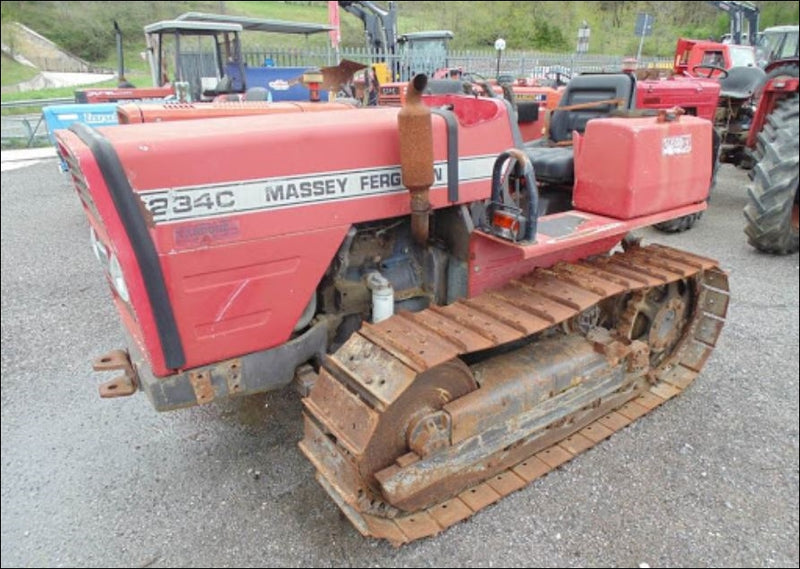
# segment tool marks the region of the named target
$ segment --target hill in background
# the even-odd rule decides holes
[[[671,56],[678,36],[702,37],[719,36],[728,31],[728,16],[707,2],[687,1],[634,2],[625,1],[546,2],[476,1],[399,1],[399,33],[432,29],[451,29],[456,36],[452,46],[457,49],[490,48],[498,37],[505,38],[508,49],[549,51],[567,53],[575,49],[578,28],[586,21],[591,30],[589,53],[627,55],[636,54],[639,41],[634,35],[634,23],[638,12],[645,12],[655,17],[654,34],[644,42],[643,55]],[[3,23],[19,21],[78,56],[99,66],[116,68],[113,22],[118,21],[123,31],[126,47],[126,68],[145,70],[145,64],[136,56],[144,47],[143,26],[156,21],[173,18],[186,11],[200,11],[268,18],[323,23],[327,22],[327,2],[185,1],[115,2],[17,1],[5,0],[1,3]],[[244,40],[248,47],[325,46],[328,38],[323,34],[306,39],[272,34],[250,33]],[[798,2],[755,2],[761,8],[762,28],[772,25],[798,23]],[[342,44],[349,46],[364,46],[364,31],[360,19],[341,11]],[[4,31],[3,41],[13,49],[13,39]]]

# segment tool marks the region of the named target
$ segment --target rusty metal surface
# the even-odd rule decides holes
[[[402,311],[398,313],[398,317],[407,319],[437,335],[448,338],[449,342],[457,346],[462,353],[474,352],[492,347],[494,343],[484,335],[464,327],[457,322],[449,318],[445,314],[436,312],[432,310],[428,310],[415,313]]]
[[[560,263],[551,270],[553,276],[567,283],[573,284],[582,289],[589,290],[595,295],[601,297],[606,297],[623,292],[627,287],[602,277],[598,274],[589,273],[585,268],[578,265],[572,265],[565,263]]]
[[[535,345],[495,357],[472,368],[476,378],[481,385],[481,389],[447,405],[446,409],[453,419],[452,443],[456,444],[510,421],[520,424],[523,415],[535,409],[543,410],[557,401],[556,395],[567,390],[574,379],[584,373],[587,381],[593,369],[603,372],[605,358],[594,351],[592,344],[573,335],[563,339],[549,339]],[[563,404],[562,409],[570,409],[569,404]],[[557,406],[551,409],[558,413]]]
[[[516,331],[522,337],[546,329],[550,324],[546,319],[529,310],[521,309],[519,305],[508,300],[506,296],[498,293],[491,292],[477,298],[459,301],[470,309],[497,320]]]
[[[511,471],[505,471],[488,479],[486,483],[496,492],[502,496],[505,496],[514,492],[524,487],[527,483],[524,479]]]
[[[473,510],[468,507],[460,498],[454,498],[427,510],[429,514],[433,517],[442,529],[444,529],[468,518],[473,514]]]
[[[588,290],[570,283],[567,279],[556,278],[548,271],[539,271],[534,278],[528,277],[520,279],[522,283],[529,284],[534,292],[559,304],[563,304],[574,310],[580,312],[596,304],[604,296],[595,292],[595,286]]]
[[[334,378],[327,370],[323,369],[310,396],[302,401],[309,412],[319,419],[328,430],[337,434],[338,443],[342,445],[352,454],[362,454],[370,442],[380,419],[379,413],[371,408],[356,395],[350,391]]]
[[[355,390],[378,410],[383,410],[406,390],[416,376],[416,372],[403,361],[360,335],[355,335],[349,342],[328,359],[326,368],[340,380],[350,381],[349,387]]]
[[[594,446],[594,442],[580,433],[576,433],[568,437],[558,444],[574,456]]]
[[[242,377],[241,370],[242,366],[240,358],[236,358],[225,363],[225,378],[228,386],[228,390],[231,395],[235,395],[242,392]]]
[[[477,511],[499,500],[501,496],[487,484],[479,484],[474,487],[459,494],[459,498],[473,511]]]
[[[516,280],[496,293],[497,295],[513,305],[520,310],[533,314],[553,324],[565,320],[580,311],[537,292],[530,285],[530,283],[522,280]]]
[[[122,375],[101,384],[98,388],[100,397],[103,398],[110,398],[128,396],[134,394],[137,389],[136,384],[129,375]]]
[[[378,324],[364,323],[360,331],[361,335],[394,354],[401,354],[402,360],[418,371],[423,371],[449,360],[456,356],[461,351],[458,343],[436,333],[432,334],[412,320],[402,317],[386,319]]]
[[[391,468],[376,474],[382,495],[397,508],[408,512],[427,507],[508,468],[528,456],[546,449],[637,394],[638,388],[622,387],[619,394],[611,395],[597,407],[591,404],[603,393],[607,394],[615,384],[606,380],[594,386],[594,393],[579,393],[567,399],[549,401],[514,420],[496,426],[478,436],[453,446],[434,456],[421,460],[401,469]]]
[[[429,218],[431,210],[429,198],[429,190],[434,181],[434,158],[432,116],[430,108],[422,103],[421,97],[427,84],[427,76],[418,74],[407,86],[406,102],[397,116],[398,123],[400,154],[403,183],[409,190],[411,195],[411,230],[414,240],[421,245],[426,245],[429,234]]]
[[[469,331],[479,334],[491,340],[493,346],[516,340],[522,335],[519,331],[507,325],[496,318],[471,309],[462,302],[458,301],[450,305],[443,307],[432,306],[428,310],[441,315],[450,319]]]
[[[216,392],[211,380],[211,373],[206,370],[201,371],[194,371],[190,372],[189,377],[190,383],[195,393],[197,403],[201,405],[213,401],[216,396]]]
[[[124,370],[130,367],[130,362],[128,354],[126,350],[117,349],[96,358],[93,362],[92,367],[94,371]]]
[[[129,396],[133,394],[137,391],[139,384],[138,376],[135,368],[131,362],[128,352],[124,350],[118,349],[107,353],[95,359],[92,366],[94,371],[122,371],[122,374],[99,385],[98,390],[101,398],[112,398]]]
[[[659,246],[631,249],[614,257],[582,262],[550,272],[539,271],[489,295],[407,317],[392,317],[387,327],[402,319],[403,336],[416,336],[415,349],[432,346],[443,353],[428,360],[423,353],[410,358],[408,345],[396,347],[387,340],[378,349],[385,361],[372,369],[373,377],[392,382],[390,359],[407,372],[394,388],[379,397],[365,389],[364,362],[349,361],[350,342],[360,343],[362,352],[376,333],[358,334],[330,359],[337,367],[329,379],[377,414],[376,437],[359,445],[346,445],[349,410],[324,402],[335,389],[317,383],[306,406],[308,427],[301,448],[315,466],[319,481],[362,535],[386,539],[395,545],[434,535],[549,472],[683,391],[706,362],[721,331],[728,300],[727,276],[707,259]],[[553,330],[585,308],[589,297],[596,303],[610,297],[639,290],[628,303],[629,309],[649,293],[642,287],[656,287],[690,278],[693,298],[666,295],[663,305],[644,306],[661,328],[653,337],[657,348],[664,350],[651,369],[647,333],[641,342],[611,335],[594,337],[590,349],[610,370],[594,379],[570,372],[564,376],[561,412],[556,413],[555,367],[538,391],[521,389],[520,380],[504,381],[510,362],[456,397],[445,390],[451,371],[428,375],[442,366],[434,362],[452,349],[453,358],[471,352],[470,345],[498,345],[541,330],[538,325],[508,313],[494,314],[493,307],[507,305],[504,295],[527,294],[514,301],[537,309],[525,315],[541,315]],[[468,322],[469,339],[450,337],[453,323]],[[358,451],[366,446],[389,465],[381,469],[375,459],[364,461]],[[681,320],[683,333],[673,340],[670,311]],[[394,451],[382,454],[383,438],[393,438]],[[441,407],[436,404],[437,385],[443,388]],[[408,436],[418,452],[408,453]],[[418,383],[424,386],[422,397],[414,392]],[[605,395],[593,396],[592,385]],[[451,437],[447,446],[442,445],[447,432]],[[334,421],[330,415],[341,413],[343,417]],[[478,408],[483,419],[474,421]],[[546,346],[540,340],[531,345]]]
[[[450,414],[440,411],[424,415],[424,416],[409,427],[407,442],[412,453],[420,457],[425,457],[445,448],[450,444],[450,432],[452,427]],[[398,466],[413,464],[406,459]]]
[[[583,429],[580,432],[584,437],[590,440],[595,444],[604,440],[612,435],[614,431],[604,426],[598,420]]]

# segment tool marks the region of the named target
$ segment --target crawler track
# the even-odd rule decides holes
[[[713,350],[723,326],[729,298],[727,275],[711,260],[658,245],[635,247],[610,257],[540,269],[493,292],[446,306],[397,315],[377,325],[366,325],[326,361],[311,395],[304,400],[305,436],[299,446],[315,467],[318,480],[362,535],[383,538],[397,546],[438,533],[539,478],[685,390],[697,376]],[[554,346],[553,356],[573,365],[587,344],[602,354],[609,371],[561,389],[515,415],[508,414],[519,398],[499,397],[484,384],[477,385],[463,359],[527,340],[534,346]],[[574,331],[581,319],[615,303],[622,306],[610,331],[596,328],[580,337]],[[479,408],[494,405],[507,422],[487,423],[495,415],[474,412],[476,400]],[[662,306],[646,299],[651,292],[669,291],[685,288],[684,297],[665,292]],[[652,324],[642,335],[637,319],[641,312]]]

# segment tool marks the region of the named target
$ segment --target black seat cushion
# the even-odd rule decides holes
[[[566,107],[615,99],[620,100],[619,105],[609,104],[598,105],[582,109],[566,110],[555,109],[551,118],[549,139],[554,142],[561,142],[571,140],[572,131],[584,132],[587,122],[593,118],[608,116],[612,112],[618,108],[629,109],[633,107],[635,100],[635,76],[623,73],[617,74],[586,74],[577,76],[570,81],[558,107]]]
[[[574,154],[571,146],[547,146],[547,144],[561,143],[572,140],[572,131],[584,132],[587,122],[593,118],[606,117],[618,109],[631,109],[635,101],[635,77],[629,74],[619,73],[617,74],[586,74],[575,77],[570,81],[558,107],[563,107],[619,99],[619,105],[608,103],[583,109],[563,110],[556,109],[551,116],[549,140],[526,145],[526,150],[531,160],[537,181],[550,185],[571,188],[574,183]]]
[[[429,79],[425,90],[426,94],[464,94],[465,92],[464,81],[453,79]]]
[[[525,147],[533,166],[535,177],[538,182],[563,186],[572,186],[574,182],[574,155],[572,147],[549,147],[536,146],[532,147]]]
[[[760,68],[756,67],[735,67],[728,70],[728,76],[719,80],[720,86],[720,96],[729,98],[740,99],[749,99],[753,94],[762,84],[765,80],[766,76],[765,72]]]
[[[527,123],[536,122],[539,118],[539,107],[540,103],[537,101],[524,101],[517,104],[518,123]]]

